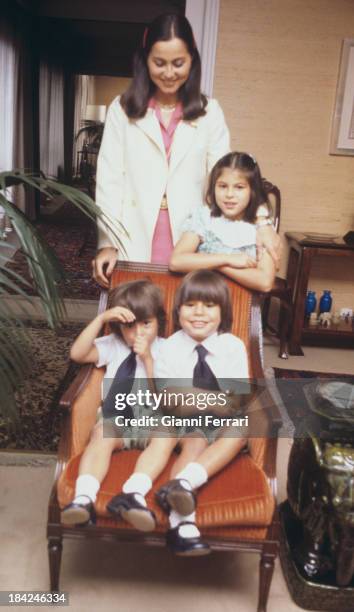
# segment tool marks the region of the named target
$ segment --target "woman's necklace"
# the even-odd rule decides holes
[[[159,102],[157,103],[161,110],[165,111],[173,111],[176,107],[176,103],[172,104],[163,104]]]
[[[163,105],[159,103],[158,104],[160,111],[163,125],[167,130],[171,120],[176,107],[176,103],[175,105]]]

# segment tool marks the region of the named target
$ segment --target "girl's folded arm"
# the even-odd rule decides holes
[[[188,232],[183,233],[180,239],[176,245],[171,256],[169,264],[169,268],[171,271],[182,272],[188,272],[200,269],[212,269],[227,265],[228,259],[226,254],[213,254],[196,252],[201,241],[199,236],[193,232],[188,231]]]
[[[246,288],[263,292],[267,292],[271,290],[273,286],[275,275],[275,265],[273,260],[269,254],[266,251],[263,255],[256,268],[248,268],[240,269],[227,266],[222,266],[220,269],[225,275],[241,284]]]

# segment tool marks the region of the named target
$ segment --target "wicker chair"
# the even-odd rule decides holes
[[[266,402],[267,408],[259,410],[257,418],[258,436],[249,440],[249,453],[242,453],[222,471],[211,479],[198,493],[197,523],[213,551],[230,550],[261,553],[258,612],[265,612],[278,546],[278,517],[275,499],[276,485],[275,467],[277,440],[276,435],[281,419],[266,390],[262,395],[262,402]],[[64,414],[56,474],[49,502],[47,530],[51,589],[58,590],[63,537],[100,538],[138,542],[142,544],[163,546],[167,520],[155,502],[153,491],[147,495],[148,505],[156,512],[159,527],[150,534],[133,531],[127,523],[113,520],[106,511],[106,502],[115,494],[132,470],[139,451],[126,451],[113,454],[109,472],[102,484],[95,506],[98,517],[96,525],[84,526],[63,526],[60,521],[60,509],[72,500],[81,455],[88,441],[100,401],[101,386],[104,370],[91,366],[84,366],[60,402]],[[234,310],[233,332],[243,339],[248,350],[251,375],[258,378],[263,378],[259,347],[260,310],[257,296],[230,281]],[[166,312],[171,313],[175,290],[180,281],[180,276],[170,274],[165,266],[121,262],[112,277],[112,286],[130,280],[148,277],[164,289]],[[154,490],[167,480],[172,460],[154,486]],[[172,333],[172,320],[168,316],[167,334]],[[259,436],[259,425],[262,429],[262,437]]]

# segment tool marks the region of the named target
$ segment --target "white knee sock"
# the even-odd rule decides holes
[[[172,509],[169,515],[169,519],[170,527],[173,528],[177,527],[181,523],[187,521],[194,524],[188,525],[182,525],[179,530],[179,534],[183,537],[189,538],[200,536],[200,532],[195,523],[196,514],[195,511],[189,515],[184,516],[173,510]]]
[[[204,467],[200,464],[196,462],[189,462],[187,466],[180,471],[175,477],[177,479],[183,479],[187,480],[190,484],[192,489],[195,489],[206,483],[208,480],[208,476],[207,472]]]
[[[87,504],[87,497],[94,503],[96,500],[97,494],[100,487],[100,483],[95,477],[90,474],[85,474],[79,476],[76,481],[75,490],[75,494],[74,503],[80,503]]]
[[[124,493],[137,493],[139,496],[139,500],[142,504],[146,506],[145,496],[152,487],[152,479],[146,474],[144,473],[134,472],[124,484],[122,488]]]

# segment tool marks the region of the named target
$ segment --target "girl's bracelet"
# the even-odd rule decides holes
[[[273,222],[270,218],[265,218],[267,219],[263,219],[255,223],[256,227],[256,229],[258,229],[262,227],[270,225],[274,227]]]

